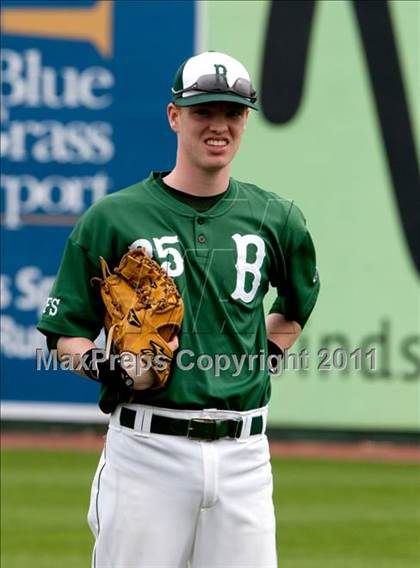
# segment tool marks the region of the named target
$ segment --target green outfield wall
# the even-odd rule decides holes
[[[307,360],[301,360],[301,370],[289,370],[274,378],[270,422],[274,426],[409,430],[419,430],[420,380],[419,293],[419,227],[415,203],[420,204],[417,178],[418,166],[419,106],[415,97],[419,90],[419,3],[412,1],[359,3],[348,1],[320,1],[312,5],[310,14],[307,9],[312,3],[275,2],[281,9],[263,1],[207,2],[207,48],[226,52],[246,62],[260,92],[261,111],[251,116],[241,152],[235,161],[234,175],[294,200],[302,208],[316,244],[322,292],[314,312],[294,352],[307,354]],[[300,30],[298,39],[290,30]],[[299,99],[299,78],[303,86]]]

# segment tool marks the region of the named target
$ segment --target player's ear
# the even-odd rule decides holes
[[[175,133],[178,133],[179,129],[179,120],[180,108],[171,102],[171,103],[168,104],[167,111],[168,121],[171,128]]]
[[[250,108],[244,105],[242,107],[242,120],[243,118],[242,129],[245,130],[246,128],[246,127],[250,113]]]
[[[245,106],[243,113],[244,120],[243,125],[243,130],[245,130],[247,125],[248,120],[250,112],[250,108],[246,107]]]

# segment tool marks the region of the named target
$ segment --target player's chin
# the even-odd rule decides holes
[[[225,167],[232,161],[233,157],[231,152],[224,152],[222,153],[209,155],[208,153],[203,159],[203,163],[206,167],[211,168],[219,169]]]
[[[220,158],[218,159],[204,160],[202,164],[203,169],[211,172],[212,171],[218,171],[228,166],[231,161],[231,159],[225,159],[227,158],[222,159]]]

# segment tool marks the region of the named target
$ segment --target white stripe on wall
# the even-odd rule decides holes
[[[197,54],[208,50],[208,0],[196,0],[195,5],[195,16],[194,49],[194,53]]]
[[[102,414],[97,405],[90,404],[48,403],[1,401],[1,419],[4,421],[28,421],[78,423],[107,423],[109,419],[109,415]]]

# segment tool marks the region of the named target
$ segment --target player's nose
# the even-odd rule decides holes
[[[216,134],[221,134],[227,131],[228,127],[226,121],[223,117],[214,117],[211,121],[209,127],[212,132]]]

